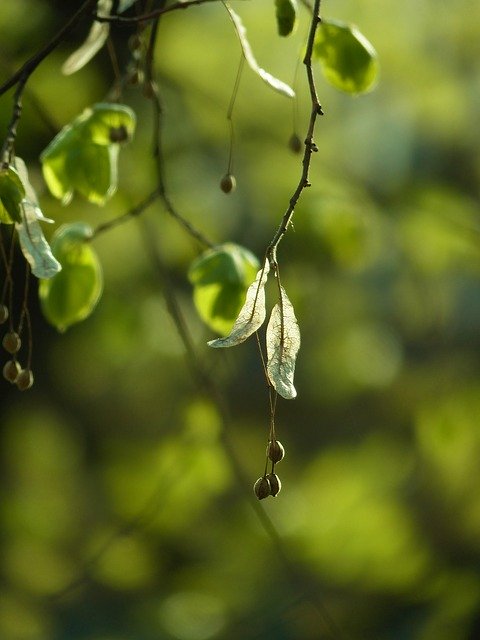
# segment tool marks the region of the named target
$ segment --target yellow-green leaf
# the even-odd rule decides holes
[[[313,54],[320,62],[325,77],[334,87],[342,91],[353,94],[360,94],[370,91],[375,85],[378,75],[379,67],[377,53],[372,45],[355,26],[334,20],[323,20],[317,29],[314,45]]]
[[[248,286],[254,278],[259,264],[257,258],[249,251],[243,247],[230,243],[226,243],[205,252],[193,262],[189,270],[189,279],[194,288],[193,297],[196,308],[203,321],[213,330],[223,335],[229,332],[243,304]]]
[[[25,189],[17,172],[12,165],[5,169],[0,169],[0,223],[11,224],[14,222],[21,222],[22,218],[21,211],[21,203],[25,196]]]
[[[103,287],[103,279],[101,267],[98,258],[89,241],[93,231],[89,225],[82,223],[76,223],[62,226],[54,235],[52,242],[52,250],[62,267],[61,271],[49,279],[40,281],[39,292],[42,311],[47,320],[60,331],[64,331],[70,326],[88,317],[95,307],[101,295]]]

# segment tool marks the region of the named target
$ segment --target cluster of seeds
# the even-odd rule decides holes
[[[2,341],[2,345],[6,352],[12,356],[4,365],[3,370],[3,377],[9,382],[16,385],[19,390],[24,391],[30,388],[33,384],[33,373],[29,367],[22,369],[17,359],[17,355],[21,348],[22,342],[18,333],[11,329],[4,334]],[[4,304],[0,304],[0,324],[4,324],[9,319],[9,310]]]
[[[281,480],[275,472],[275,464],[279,462],[284,458],[285,450],[283,446],[279,440],[273,439],[268,442],[266,454],[267,456],[267,461],[265,474],[256,481],[253,488],[256,496],[259,500],[261,500],[269,496],[276,497],[281,489]],[[269,461],[271,464],[271,469],[270,473],[267,473]]]

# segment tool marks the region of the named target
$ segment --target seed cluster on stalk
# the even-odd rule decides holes
[[[29,366],[22,368],[18,361],[18,355],[22,345],[20,334],[11,327],[3,336],[2,341],[2,347],[11,357],[4,363],[3,370],[3,378],[12,384],[15,384],[20,391],[28,390],[33,384],[34,379],[33,374]],[[6,323],[11,317],[8,307],[4,304],[0,304],[0,325]]]
[[[253,488],[256,496],[259,500],[261,500],[269,496],[276,497],[281,489],[281,480],[275,472],[275,465],[283,459],[286,451],[280,441],[275,438],[270,440],[267,445],[266,456],[267,457],[265,471],[264,475],[256,481]],[[267,473],[269,464],[271,468],[270,473]]]

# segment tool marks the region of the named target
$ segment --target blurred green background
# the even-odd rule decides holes
[[[323,638],[397,640],[473,640],[480,637],[480,221],[479,216],[480,4],[464,0],[323,2],[323,16],[354,22],[376,47],[382,69],[377,90],[358,99],[340,94],[326,84],[318,68],[318,90],[326,115],[319,120],[309,188],[304,194],[279,252],[283,281],[296,310],[303,337],[296,372],[297,400],[279,402],[276,429],[288,453],[278,469],[284,485],[279,498],[262,501],[279,537],[269,537],[252,508],[251,484],[263,471],[269,404],[254,341],[225,354],[209,351],[205,341],[214,337],[194,313],[186,271],[200,249],[156,203],[145,215],[155,232],[154,240],[170,274],[199,354],[227,399],[232,420],[225,435],[217,409],[197,388],[164,301],[162,280],[145,247],[141,221],[133,221],[98,238],[96,244],[105,272],[105,292],[94,316],[60,336],[42,320],[33,290],[30,305],[34,320],[34,388],[24,395],[4,382],[0,388],[0,638],[7,640],[314,640]],[[294,125],[292,102],[274,93],[245,68],[235,109],[237,191],[226,197],[217,186],[227,166],[228,136],[226,113],[239,59],[239,46],[223,6],[214,3],[167,15],[161,21],[156,59],[164,106],[165,168],[169,193],[180,212],[216,242],[234,241],[261,256],[280,220],[301,173],[300,158],[287,149]],[[82,220],[94,225],[128,210],[155,187],[155,167],[151,157],[151,105],[137,88],[126,89],[123,100],[138,112],[136,140],[121,152],[119,191],[103,210],[77,198],[65,209],[49,196],[41,179],[38,156],[55,132],[93,102],[104,100],[113,76],[105,51],[75,76],[62,77],[59,66],[89,31],[86,20],[35,72],[28,85],[49,115],[45,120],[27,95],[16,150],[27,162],[45,214],[60,223]],[[81,2],[4,0],[0,5],[0,73],[2,81],[55,33]],[[291,84],[309,25],[304,9],[295,35],[285,41],[276,35],[273,1],[233,3],[244,19],[259,64]],[[308,89],[299,69],[297,133],[304,137],[309,111]],[[11,113],[11,92],[0,100],[0,126],[4,132]],[[246,479],[239,481],[225,437],[241,464]],[[116,28],[114,39],[120,48],[133,29]]]

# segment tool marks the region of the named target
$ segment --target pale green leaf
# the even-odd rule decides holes
[[[78,71],[82,68],[101,50],[109,36],[110,27],[109,23],[94,21],[88,34],[86,39],[81,46],[68,57],[62,67],[62,73],[65,75],[70,75]],[[97,11],[98,15],[109,16],[113,4],[113,0],[98,0],[97,7]]]
[[[355,26],[334,20],[323,20],[317,29],[313,51],[314,57],[320,61],[324,75],[331,84],[338,89],[348,93],[357,94],[365,93],[373,89],[377,80],[379,67],[377,53],[372,45]]]
[[[28,177],[28,171],[22,158],[16,157],[14,163],[25,190],[25,198],[21,201],[22,222],[16,224],[21,249],[24,256],[30,265],[32,273],[37,277],[47,279],[52,277],[61,270],[61,265],[55,258],[39,224],[39,220],[47,222],[54,222],[44,216],[38,204],[38,199]]]
[[[231,7],[224,3],[227,10],[234,25],[245,59],[252,70],[265,82],[272,88],[278,92],[288,97],[293,98],[295,94],[292,88],[266,71],[258,65],[246,35],[246,29],[240,17]]]
[[[104,146],[91,143],[86,143],[73,149],[66,158],[65,169],[71,183],[73,190],[77,191],[92,203],[103,205],[113,194],[117,187],[117,171],[118,145]]]
[[[266,316],[265,301],[265,287],[270,267],[267,259],[262,269],[258,271],[255,281],[249,287],[246,294],[246,300],[228,336],[209,341],[208,345],[215,348],[235,346],[243,342],[256,331],[260,328],[264,321]]]
[[[280,287],[280,301],[273,308],[266,332],[267,362],[267,370],[269,378],[276,391],[283,397],[287,399],[292,399],[296,397],[297,393],[293,384],[296,359],[300,344],[300,333],[293,307],[283,287]]]
[[[47,241],[44,236],[34,208],[30,204],[26,203],[23,207],[24,212],[22,224],[16,223],[16,228],[18,235],[21,249],[24,256],[30,265],[32,273],[38,278],[47,279],[51,278],[61,270],[61,265],[55,258]]]

